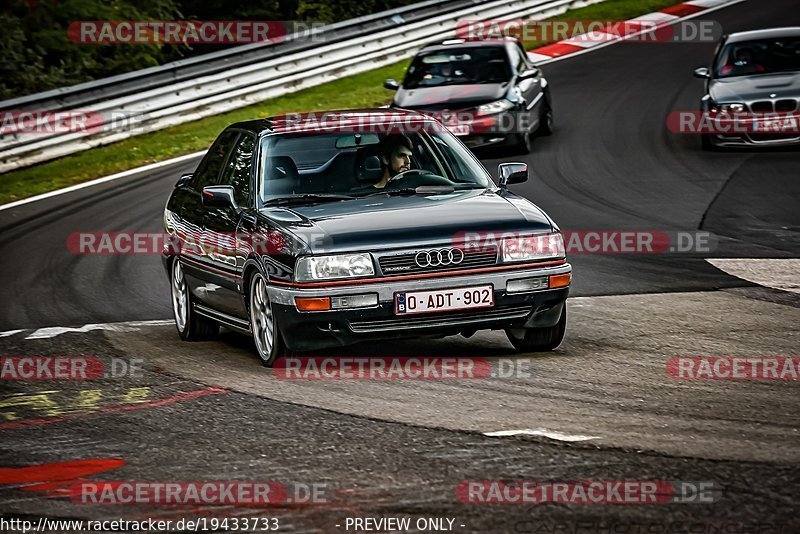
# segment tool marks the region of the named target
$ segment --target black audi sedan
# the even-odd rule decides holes
[[[422,114],[384,109],[326,113],[324,118],[307,115],[235,123],[222,132],[192,174],[181,176],[170,196],[163,216],[170,239],[162,256],[170,281],[174,316],[179,335],[187,341],[217,334],[220,325],[254,337],[258,355],[266,366],[282,354],[389,338],[461,335],[470,336],[480,329],[503,329],[519,351],[554,350],[564,338],[571,271],[558,226],[536,205],[506,189],[529,178],[526,164],[506,163],[499,165],[499,188],[476,157],[437,121]]]
[[[707,132],[702,134],[702,145],[704,149],[711,150],[727,147],[754,147],[800,145],[800,133],[797,128],[797,119],[800,112],[800,27],[790,27],[741,32],[724,36],[718,46],[711,68],[703,67],[695,69],[694,76],[706,80],[706,92],[701,101],[701,111],[713,118],[724,114],[735,119],[736,129],[728,127],[728,131]],[[789,128],[775,127],[785,125],[788,117],[790,121]]]
[[[554,128],[553,111],[549,85],[541,70],[531,63],[525,50],[518,39],[510,38],[475,40],[453,39],[424,47],[412,61],[401,84],[391,78],[383,83],[385,88],[397,91],[390,106],[398,108],[421,111],[436,116],[471,149],[492,146],[510,146],[519,153],[526,154],[532,149],[531,135],[550,135]]]

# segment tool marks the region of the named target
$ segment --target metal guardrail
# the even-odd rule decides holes
[[[413,55],[419,47],[429,42],[454,36],[457,21],[465,19],[524,18],[542,19],[604,0],[475,0],[462,2],[428,2],[345,22],[330,30],[323,45],[291,40],[283,47],[258,43],[186,60],[181,65],[171,64],[77,86],[0,102],[0,109],[32,109],[93,111],[109,119],[113,113],[124,115],[126,120],[115,123],[103,123],[103,127],[89,133],[15,134],[0,137],[0,173],[56,158],[98,146],[243,107],[296,91],[390,64]],[[446,9],[432,16],[429,11],[443,4]],[[413,16],[409,10],[418,7]]]

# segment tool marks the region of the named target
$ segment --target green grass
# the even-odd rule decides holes
[[[201,150],[207,148],[225,126],[234,122],[290,112],[364,108],[386,105],[393,95],[381,85],[386,78],[401,79],[410,60],[405,60],[391,65],[324,84],[226,113],[135,137],[109,145],[88,150],[53,161],[0,175],[0,204],[58,189],[117,172]],[[623,20],[679,3],[675,0],[608,0],[605,2],[568,12],[557,18],[577,20]]]

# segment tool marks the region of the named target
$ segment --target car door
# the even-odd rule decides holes
[[[178,235],[180,246],[180,255],[188,285],[197,302],[206,303],[208,294],[207,284],[213,284],[212,270],[213,266],[207,251],[211,242],[205,235],[205,219],[207,207],[202,203],[202,193],[203,187],[217,184],[222,170],[239,134],[233,130],[226,130],[215,141],[198,166],[191,181],[187,185],[187,194],[181,208],[182,228]]]
[[[216,247],[206,249],[206,257],[211,268],[205,290],[207,303],[217,310],[241,318],[247,318],[245,304],[241,296],[241,277],[248,250],[240,239],[239,231],[242,219],[246,219],[245,223],[255,220],[253,190],[253,166],[256,137],[252,132],[240,131],[221,171],[217,185],[225,185],[233,187],[236,206],[205,207],[204,233]]]
[[[516,123],[526,129],[531,130],[537,127],[540,107],[543,103],[542,89],[535,74],[535,67],[529,64],[525,56],[524,50],[517,44],[510,43],[508,47],[512,66],[512,72],[515,77],[515,85],[513,89],[525,104],[517,111],[520,115]]]

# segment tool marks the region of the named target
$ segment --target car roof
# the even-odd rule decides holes
[[[731,43],[754,40],[775,38],[788,37],[800,37],[800,27],[786,27],[782,28],[775,28],[733,33],[729,35],[726,41],[727,43]]]
[[[264,132],[271,133],[301,133],[305,131],[312,131],[330,129],[333,133],[338,125],[344,127],[350,126],[365,125],[369,127],[391,126],[400,123],[411,126],[424,123],[437,122],[432,118],[416,111],[393,108],[375,108],[373,109],[341,110],[318,111],[298,113],[289,113],[262,119],[238,122],[230,125],[228,129],[242,129],[259,134]]]
[[[424,46],[421,51],[444,50],[457,47],[461,48],[470,47],[468,48],[493,47],[503,46],[509,43],[516,43],[517,39],[513,37],[498,37],[500,38],[471,39],[451,39],[439,42],[431,43]]]

